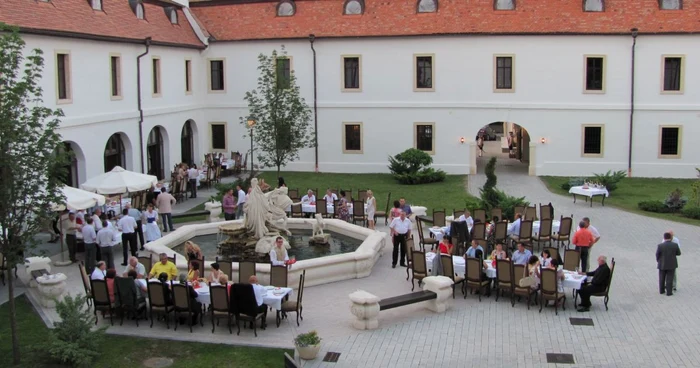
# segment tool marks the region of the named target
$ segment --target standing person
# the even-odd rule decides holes
[[[579,224],[579,228],[574,235],[573,240],[572,238],[571,243],[575,245],[581,256],[581,268],[584,273],[586,272],[588,268],[587,266],[589,254],[589,250],[594,241],[593,235],[586,227],[585,222],[581,221]]]
[[[224,196],[222,201],[222,205],[224,212],[224,217],[226,221],[232,220],[236,220],[236,202],[233,195],[233,189],[229,189]]]
[[[399,217],[393,219],[390,225],[391,234],[393,238],[392,269],[396,267],[400,251],[400,265],[405,268],[406,265],[405,260],[406,254],[405,256],[406,239],[410,236],[412,224],[410,220],[406,217],[406,213],[402,211]]]
[[[406,203],[406,199],[403,197],[402,196],[399,200],[401,210],[404,212],[407,217],[409,217],[412,215],[412,211],[410,205]]]
[[[514,144],[514,133],[511,131],[508,136],[507,139],[507,141],[509,149],[509,155],[513,154]]]
[[[67,215],[63,216],[62,223],[63,234],[64,234],[66,243],[69,253],[69,258],[71,262],[76,262],[76,232],[79,228],[76,221],[75,212],[71,210]]]
[[[674,234],[673,230],[671,229],[670,229],[666,232],[669,233],[672,237],[672,242],[676,243],[680,250],[680,240]],[[677,291],[677,281],[678,271],[676,268],[673,279],[673,291]],[[662,240],[662,244],[664,242],[663,238]]]
[[[161,237],[161,233],[157,223],[158,219],[158,212],[154,210],[153,204],[148,204],[147,210],[144,214],[146,219],[146,225],[144,225],[144,233],[146,242],[155,241]]]
[[[128,202],[125,207],[128,211],[128,215],[135,220],[137,225],[135,230],[138,236],[138,240],[140,241],[140,250],[143,251],[145,243],[144,239],[143,228],[142,217],[142,213],[138,209],[132,208]]]
[[[288,187],[287,186],[283,177],[278,177],[278,188],[284,187]]]
[[[187,173],[189,181],[189,185],[191,190],[190,198],[196,198],[197,196],[197,177],[199,176],[199,172],[195,164],[192,164],[191,168],[189,169]]]
[[[237,193],[236,215],[237,220],[238,219],[242,219],[244,214],[244,206],[246,202],[246,194],[244,190],[242,189],[241,185],[236,185]]]
[[[51,226],[53,231],[51,239],[49,242],[54,243],[60,240],[60,234],[61,232],[58,226],[60,222],[60,217],[61,217],[60,213],[56,213],[52,220],[52,222]]]
[[[480,135],[477,135],[476,143],[479,150],[479,157],[482,157],[483,155],[484,149],[483,151],[484,144],[484,140],[483,135],[479,134]]]
[[[579,306],[578,312],[589,312],[591,304],[590,301],[590,296],[595,293],[604,292],[609,283],[611,272],[607,264],[607,258],[602,255],[598,257],[598,268],[592,272],[578,272],[582,275],[593,276],[592,280],[581,287],[579,291],[579,295],[581,298],[581,302]]]
[[[366,202],[367,208],[367,213],[368,227],[373,230],[375,229],[375,222],[376,202],[376,198],[374,198],[372,190],[368,190],[367,193],[367,198]]]
[[[102,224],[102,229],[97,233],[97,237],[96,241],[100,249],[102,260],[106,262],[107,268],[112,269],[114,268],[114,258],[113,251],[115,232],[110,228],[109,228],[106,220],[104,220]]]
[[[395,200],[393,203],[393,207],[390,211],[389,218],[388,222],[391,223],[392,222],[394,218],[396,218],[400,217],[401,211],[401,206],[399,201]]]
[[[97,237],[93,223],[94,223],[92,217],[86,217],[86,224],[83,226],[81,231],[83,236],[83,240],[85,245],[85,265],[87,274],[92,274],[95,268],[96,258]]]
[[[351,215],[349,210],[348,207],[345,191],[341,190],[340,193],[340,198],[338,202],[338,208],[334,208],[334,211],[336,211],[338,218],[344,221],[349,222],[351,219]]]
[[[590,222],[590,218],[586,217],[582,217],[582,222],[586,223],[586,227],[591,233],[593,238],[593,242],[590,247],[591,248],[600,240],[601,236],[599,232]],[[586,265],[586,269],[590,268],[590,257],[589,260]]]
[[[166,232],[175,230],[173,226],[172,217],[172,205],[176,204],[176,199],[172,195],[168,193],[165,187],[163,187],[161,193],[156,200],[156,205],[161,216],[163,224],[163,232]]]
[[[122,233],[121,237],[122,241],[123,255],[123,261],[122,266],[126,266],[128,259],[128,251],[131,250],[131,256],[135,256],[138,249],[137,243],[136,230],[137,224],[135,220],[128,214],[129,210],[125,208],[122,212],[122,218],[117,222],[117,227]]]
[[[98,207],[94,211],[92,216],[93,220],[93,226],[95,227],[95,231],[98,232],[102,229],[102,221],[103,221],[102,217],[103,213],[102,214],[102,209]]]
[[[667,297],[673,295],[672,291],[674,274],[678,265],[676,257],[682,255],[678,244],[673,242],[673,237],[671,233],[667,232],[664,235],[664,242],[657,245],[656,257],[657,263],[657,267],[659,271],[659,288],[660,294],[666,293]]]

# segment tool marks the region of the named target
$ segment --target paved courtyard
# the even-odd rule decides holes
[[[434,314],[419,304],[380,312],[380,329],[361,332],[352,328],[348,294],[360,288],[383,298],[411,292],[404,268],[391,269],[391,248],[387,247],[370,277],[307,288],[304,295],[304,320],[298,328],[293,317],[278,328],[274,327],[274,316],[268,317],[269,327],[255,338],[250,330],[242,330],[241,336],[230,335],[222,323],[212,335],[210,320],[190,334],[188,329],[166,330],[162,323],[156,323],[152,329],[144,322],[137,328],[132,321],[109,328],[109,333],[231,344],[244,344],[292,348],[293,335],[315,329],[324,338],[322,350],[317,361],[305,362],[306,367],[446,367],[451,366],[534,367],[547,365],[546,353],[573,353],[576,367],[655,367],[676,366],[691,367],[699,365],[698,342],[700,296],[696,290],[700,277],[691,266],[700,260],[697,245],[700,233],[698,227],[649,218],[596,204],[591,208],[583,200],[574,204],[571,198],[550,193],[537,177],[527,177],[524,165],[501,162],[497,170],[499,188],[513,195],[526,196],[531,203],[553,203],[556,217],[573,214],[576,221],[587,215],[602,234],[602,239],[592,250],[592,260],[601,253],[617,261],[611,293],[610,310],[606,311],[600,298],[593,298],[593,307],[589,313],[577,313],[569,296],[566,309],[556,317],[552,308],[545,308],[540,314],[534,306],[528,311],[524,301],[512,307],[507,297],[496,302],[493,296],[479,302],[477,296],[470,295],[464,300],[459,290],[451,308],[445,314]],[[663,231],[673,228],[682,243],[678,289],[673,297],[658,294],[656,265],[654,253]],[[69,275],[71,292],[83,292],[76,267],[60,270]],[[486,179],[481,172],[470,178],[468,190],[475,194]],[[593,318],[594,326],[571,326],[569,317]],[[337,363],[320,362],[326,351],[342,353]],[[49,321],[56,317],[54,311],[43,311],[43,317]]]

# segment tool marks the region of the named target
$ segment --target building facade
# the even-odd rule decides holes
[[[258,54],[284,51],[284,66],[294,73],[309,107],[317,109],[318,158],[312,148],[302,152],[299,160],[287,166],[288,171],[314,171],[337,172],[387,172],[387,157],[414,146],[433,155],[435,167],[456,174],[474,173],[476,165],[475,135],[485,125],[499,121],[527,131],[521,152],[533,175],[583,175],[610,170],[630,170],[634,177],[693,177],[700,162],[700,148],[691,141],[700,134],[700,70],[695,66],[700,57],[699,3],[649,0],[583,1],[544,6],[540,2],[399,0],[383,3],[343,0],[283,2],[219,0],[185,3],[160,3],[119,0],[63,0],[37,1],[9,0],[0,4],[0,21],[19,26],[28,47],[43,49],[45,60],[43,86],[45,104],[65,110],[60,132],[75,155],[72,176],[75,185],[116,165],[165,177],[177,162],[201,162],[206,152],[247,152],[250,144],[247,138],[245,92],[256,88]],[[67,22],[41,21],[42,17],[77,20],[67,28]],[[35,14],[30,21],[22,14]]]

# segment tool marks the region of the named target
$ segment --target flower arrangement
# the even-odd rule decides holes
[[[296,337],[293,341],[297,347],[301,347],[314,346],[320,344],[322,339],[318,336],[317,331],[314,330],[309,332],[300,334],[296,336]]]

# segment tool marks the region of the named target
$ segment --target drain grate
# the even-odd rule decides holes
[[[560,364],[575,364],[573,354],[551,353],[547,353],[546,355],[547,359],[547,363]]]
[[[327,352],[324,358],[323,357],[323,362],[327,362],[336,363],[338,360],[341,354],[342,353],[334,352]]]
[[[594,326],[594,321],[590,318],[570,318],[570,321],[571,325],[576,326]]]

